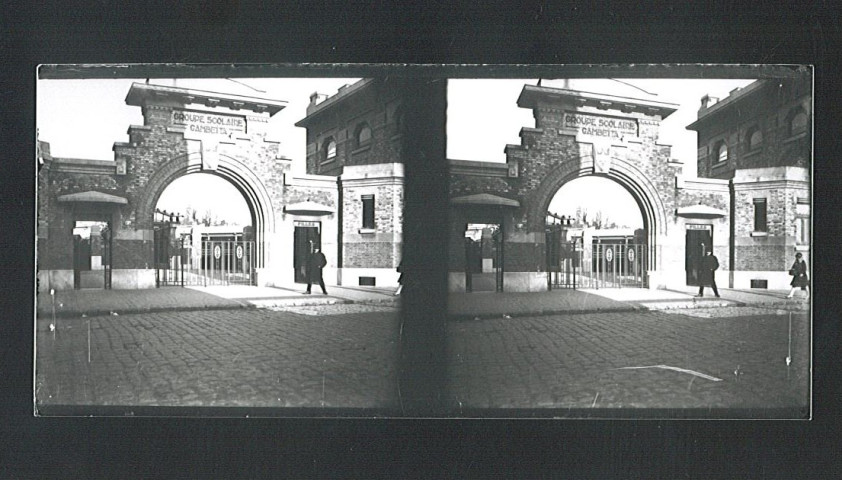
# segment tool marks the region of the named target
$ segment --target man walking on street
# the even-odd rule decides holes
[[[327,294],[322,274],[322,269],[327,263],[326,258],[319,248],[320,247],[315,247],[308,260],[307,271],[307,290],[303,293],[310,294],[312,285],[314,282],[318,282],[322,290],[323,294]]]
[[[706,255],[701,260],[701,266],[699,270],[700,282],[698,297],[703,297],[704,286],[709,283],[716,297],[720,297],[715,280],[715,272],[719,266],[718,258],[713,254],[711,249],[706,249]]]

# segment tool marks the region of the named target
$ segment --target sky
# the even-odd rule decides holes
[[[50,142],[52,155],[56,157],[113,160],[112,143],[128,141],[127,129],[131,125],[142,125],[141,108],[125,105],[125,98],[132,83],[147,81],[138,79],[38,80],[36,100],[36,121],[40,140]],[[519,133],[521,127],[534,127],[531,110],[516,107],[516,99],[525,84],[536,85],[537,79],[453,79],[448,82],[447,157],[452,159],[505,162],[505,144],[520,144]],[[732,89],[750,84],[752,80],[673,79],[571,79],[568,85],[572,89],[676,103],[678,110],[662,122],[660,143],[673,145],[672,157],[683,161],[685,175],[695,176],[696,134],[684,128],[695,120],[701,97],[706,94],[724,99]],[[334,95],[341,86],[355,82],[353,78],[153,79],[149,83],[253,96],[286,101],[288,106],[271,118],[269,138],[280,141],[280,154],[291,159],[302,172],[306,147],[306,130],[293,125],[303,117],[312,92]],[[248,220],[245,202],[236,190],[224,181],[209,187],[202,175],[191,175],[172,183],[157,206],[169,211],[182,210],[190,203],[201,211],[208,207],[231,223]],[[625,191],[612,182],[594,178],[585,178],[570,183],[561,188],[550,209],[560,214],[570,214],[580,202],[587,202],[589,211],[603,210],[612,219],[641,217],[639,211]],[[563,80],[543,79],[542,86],[563,87]],[[214,192],[213,196],[203,197],[202,192]]]

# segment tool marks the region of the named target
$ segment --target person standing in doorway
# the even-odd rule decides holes
[[[806,263],[803,259],[800,252],[796,254],[795,261],[788,273],[793,276],[791,283],[791,289],[786,298],[792,298],[796,289],[800,287],[803,290],[807,292],[807,298],[809,298],[809,281],[807,273],[807,267]]]
[[[323,294],[327,294],[326,288],[323,280],[322,271],[327,262],[323,253],[321,252],[319,247],[314,247],[313,252],[308,258],[307,273],[307,290],[303,293],[310,294],[313,283],[317,281],[322,290]]]
[[[706,249],[706,255],[701,260],[701,266],[699,271],[700,277],[700,283],[698,297],[703,297],[704,288],[708,283],[711,287],[716,297],[720,297],[715,280],[715,272],[719,267],[719,263],[717,258],[710,249]]]

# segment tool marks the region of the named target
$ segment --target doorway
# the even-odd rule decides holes
[[[502,237],[502,230],[500,224],[489,224],[467,223],[464,239],[465,243],[465,279],[467,292],[498,291],[503,291],[503,255],[504,251]]]
[[[700,286],[700,270],[701,260],[704,256],[707,249],[712,249],[712,225],[687,224],[686,226],[685,259],[686,283],[689,286]]]
[[[293,254],[294,278],[294,283],[307,283],[307,269],[309,256],[316,248],[321,249],[320,228],[320,222],[316,221],[295,221],[294,226],[294,250]]]
[[[111,289],[112,244],[110,224],[105,221],[76,221],[73,230],[73,257],[74,289],[92,288]]]

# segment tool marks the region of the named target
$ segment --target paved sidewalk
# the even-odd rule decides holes
[[[396,303],[400,297],[394,297],[392,289],[328,286],[328,295],[317,293],[305,295],[303,286],[298,289],[266,287],[238,286],[221,287],[175,287],[129,290],[70,290],[56,291],[54,297],[47,293],[38,293],[37,298],[37,315],[40,321],[54,317],[74,317],[116,314],[196,310],[237,309],[264,307],[324,305],[343,303]]]
[[[690,288],[683,291],[627,288],[617,289],[561,289],[548,292],[514,292],[450,293],[448,300],[448,315],[455,319],[463,319],[526,316],[572,313],[618,312],[627,311],[680,309],[693,308],[709,308],[733,306],[753,306],[802,310],[809,308],[809,304],[802,296],[792,299],[784,298],[789,291],[749,291],[729,289],[719,289],[721,297],[717,298],[711,294],[700,298],[694,296],[698,291]]]
[[[37,296],[37,314],[40,321],[54,317],[69,317],[152,312],[227,309],[294,307],[354,303],[397,305],[400,298],[393,295],[393,290],[382,288],[328,286],[328,295],[316,293],[305,295],[301,286],[287,288],[240,286],[222,287],[174,287],[134,290],[75,290],[57,291],[54,296],[42,293]],[[727,306],[757,306],[801,310],[809,308],[809,303],[801,295],[794,299],[785,299],[786,291],[752,291],[720,289],[721,299],[710,295],[697,299],[690,288],[683,291],[623,288],[619,289],[579,290],[562,289],[546,292],[513,292],[451,293],[448,297],[447,312],[451,317],[462,318],[540,315],[566,313],[612,312],[685,308],[707,308]]]

